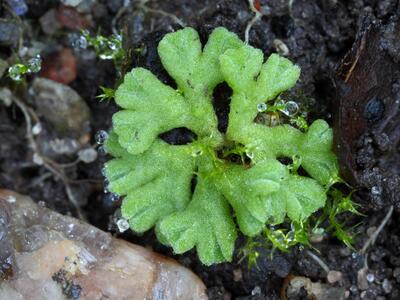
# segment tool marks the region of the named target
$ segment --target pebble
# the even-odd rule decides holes
[[[393,272],[393,276],[399,284],[400,282],[400,267],[396,267],[398,268],[395,268]]]
[[[75,1],[80,1],[80,2],[76,7],[77,11],[80,13],[85,14],[89,14],[91,13],[93,8],[97,1],[95,0],[72,0]]]
[[[82,1],[83,0],[61,0],[62,3],[66,6],[70,6],[75,7],[79,5]]]
[[[375,233],[375,232],[377,228],[376,226],[372,226],[368,228],[366,232],[369,238],[370,237]]]
[[[341,272],[333,270],[332,270],[327,274],[327,278],[328,282],[332,284],[342,280],[343,276],[343,274]]]
[[[92,148],[85,148],[87,149],[83,149],[78,152],[78,156],[80,160],[81,161],[85,163],[90,163],[96,160],[97,158],[97,154],[98,154],[96,150]]]
[[[365,268],[360,269],[357,274],[357,281],[358,289],[363,290],[361,291],[368,289],[369,285],[369,281],[367,279],[367,272],[369,271],[368,269],[364,267]]]
[[[28,7],[24,0],[6,0],[7,3],[17,16],[21,16],[27,13],[28,11]]]
[[[389,281],[386,277],[383,281],[382,286],[383,290],[385,293],[386,294],[390,294],[392,290],[392,285],[391,281]]]
[[[276,52],[282,56],[288,56],[290,54],[289,49],[285,43],[282,40],[278,39],[274,39],[273,43],[274,49],[275,47]]]
[[[106,2],[107,7],[110,11],[110,12],[114,14],[118,12],[124,4],[124,0],[110,0]]]
[[[9,47],[16,48],[19,42],[20,33],[20,29],[17,24],[17,23],[11,20],[5,19],[0,19],[0,46],[5,46]]]
[[[85,16],[81,15],[75,8],[61,5],[57,10],[56,16],[57,20],[60,24],[62,26],[68,29],[76,30],[88,28],[90,24],[89,20],[86,19]]]
[[[68,84],[72,82],[76,79],[77,75],[77,62],[75,57],[71,49],[67,48],[63,48],[63,49],[57,52],[51,54],[45,57],[42,64],[42,71],[40,72],[40,76],[44,77],[63,84]]]
[[[55,139],[51,139],[48,143],[49,149],[45,150],[50,150],[50,148],[53,153],[49,151],[45,155],[52,157],[54,152],[54,154],[59,155],[71,155],[77,152],[79,148],[79,144],[78,143],[75,139],[71,138],[63,138],[61,139],[57,138]],[[43,147],[45,143],[44,142],[40,144]]]
[[[80,137],[87,131],[90,118],[90,111],[87,105],[77,92],[68,86],[45,78],[36,77],[33,82],[32,87],[33,95],[33,99],[38,109],[36,111],[52,124],[57,132],[61,135],[72,137]]]
[[[236,282],[238,282],[242,280],[243,278],[242,270],[239,268],[235,269],[233,271],[233,280]]]
[[[1,281],[0,299],[39,299],[43,300],[64,299],[100,299],[104,295],[111,299],[207,299],[205,286],[196,275],[173,260],[164,257],[144,248],[113,237],[109,234],[81,221],[68,216],[64,216],[36,204],[28,197],[6,190],[0,189],[0,259],[7,262],[7,268],[0,267],[0,279],[5,272],[12,272],[14,263],[18,268],[18,272],[14,272],[12,280]],[[5,199],[10,196],[17,197],[16,203],[9,204]]]
[[[13,101],[12,99],[13,95],[10,89],[3,87],[5,88],[0,88],[0,103],[6,106],[7,107],[11,105]]]
[[[351,249],[347,247],[342,247],[344,248],[340,248],[339,253],[340,251],[340,255],[346,257],[351,255]]]
[[[49,9],[44,15],[40,17],[39,21],[43,32],[48,35],[52,35],[62,27],[58,20],[57,19],[57,13],[56,9]]]

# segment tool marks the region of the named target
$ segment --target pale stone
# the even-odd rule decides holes
[[[173,260],[164,257],[139,246],[114,238],[109,234],[73,218],[61,215],[34,203],[30,198],[5,190],[0,191],[0,221],[8,225],[1,228],[7,228],[7,232],[0,234],[0,245],[13,244],[13,252],[11,256],[12,275],[8,275],[6,280],[0,281],[0,299],[35,300],[80,299],[85,300],[116,299],[120,300],[127,299],[207,299],[204,285],[196,275]],[[6,200],[11,196],[17,200],[11,203]],[[34,234],[35,238],[29,238],[28,234]],[[0,261],[3,256],[0,248]]]

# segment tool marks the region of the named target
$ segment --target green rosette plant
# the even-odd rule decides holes
[[[134,232],[144,232],[155,226],[159,241],[172,247],[175,253],[183,253],[195,247],[201,261],[206,265],[231,261],[238,232],[250,237],[259,234],[267,224],[280,224],[287,218],[294,222],[302,222],[325,204],[327,187],[338,178],[337,162],[332,150],[332,131],[324,120],[315,120],[305,133],[288,124],[269,126],[255,122],[260,106],[270,104],[283,92],[294,86],[300,75],[300,68],[285,58],[272,54],[265,62],[262,51],[245,44],[234,34],[223,28],[214,29],[203,48],[196,31],[190,27],[165,35],[158,45],[158,52],[162,63],[169,75],[176,81],[177,89],[165,85],[151,72],[142,68],[135,68],[127,74],[115,94],[115,101],[122,109],[113,115],[113,125],[105,145],[106,151],[114,157],[107,162],[104,169],[109,191],[123,197],[121,212]],[[213,89],[222,82],[226,82],[233,91],[230,104],[229,121],[226,133],[218,131],[218,121],[213,106]],[[170,145],[160,138],[161,134],[173,129],[183,127],[190,129],[197,137],[190,143],[183,145]],[[309,176],[301,176],[295,170],[280,162],[281,157],[293,158]],[[245,158],[242,163],[231,159],[223,153],[238,153]]]

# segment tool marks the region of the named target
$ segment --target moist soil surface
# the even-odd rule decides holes
[[[104,179],[101,173],[103,163],[108,159],[100,150],[97,159],[88,163],[77,161],[78,145],[91,145],[96,149],[95,132],[110,129],[112,114],[119,109],[112,101],[99,101],[100,86],[116,87],[120,77],[112,61],[100,59],[90,47],[80,47],[78,42],[83,28],[107,36],[116,32],[122,33],[123,43],[127,56],[119,70],[123,72],[137,66],[148,68],[164,82],[173,86],[173,82],[161,65],[156,50],[157,44],[164,34],[189,25],[198,30],[203,42],[214,27],[223,26],[245,38],[246,28],[255,15],[246,0],[196,1],[192,0],[148,1],[96,0],[83,2],[76,8],[61,5],[80,1],[24,0],[0,2],[0,58],[13,63],[33,49],[38,49],[43,59],[42,72],[31,75],[18,84],[5,75],[1,79],[0,88],[7,88],[20,102],[0,103],[0,187],[26,194],[56,211],[85,219],[99,228],[174,258],[200,276],[207,286],[210,299],[310,299],[307,289],[301,288],[289,298],[283,291],[290,280],[297,276],[303,276],[314,282],[329,283],[321,287],[328,296],[320,299],[339,299],[341,294],[351,299],[400,299],[400,230],[396,223],[400,209],[400,109],[400,64],[399,26],[400,4],[394,0],[309,1],[301,0],[288,1],[284,0],[254,1],[254,6],[262,15],[248,31],[248,44],[263,50],[266,56],[274,52],[285,55],[302,68],[301,80],[289,94],[302,106],[307,108],[309,121],[322,117],[334,127],[335,150],[339,158],[342,177],[356,189],[352,199],[361,204],[360,211],[366,216],[351,216],[350,224],[360,224],[355,230],[354,250],[349,248],[329,233],[314,243],[311,249],[295,247],[288,253],[274,252],[272,259],[269,250],[261,248],[257,266],[251,266],[236,253],[233,262],[206,267],[199,262],[194,251],[178,256],[158,243],[153,231],[140,236],[130,233],[119,234],[114,221],[119,218],[120,200],[104,193]],[[82,131],[56,128],[41,111],[32,89],[33,78],[43,76],[67,84],[79,94],[90,110],[90,118]],[[220,131],[226,128],[230,90],[222,84],[214,93],[214,105],[219,119]],[[45,157],[44,162],[37,157],[27,134],[27,113],[33,125],[40,121],[41,130],[34,138],[38,148]],[[162,138],[171,143],[183,143],[190,138],[190,132],[179,129],[163,134]],[[382,224],[374,244],[361,251],[365,244]],[[19,17],[18,3],[26,3],[28,11]],[[246,239],[239,237],[236,249],[242,247]],[[325,268],[314,256],[325,262]],[[336,281],[333,274],[341,277]]]

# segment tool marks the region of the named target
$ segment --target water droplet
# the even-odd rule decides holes
[[[129,227],[129,222],[125,219],[121,218],[123,219],[119,219],[116,223],[116,224],[118,228],[120,233],[122,233],[129,229],[130,225]]]
[[[386,294],[390,294],[392,290],[393,287],[391,281],[386,278],[385,278],[382,283],[382,287],[384,291]]]
[[[297,114],[299,110],[299,107],[297,103],[293,101],[288,101],[285,105],[283,110],[281,111],[288,116],[293,116]]]
[[[193,149],[192,154],[193,157],[197,157],[203,154],[203,150],[199,148],[195,148],[197,149]]]
[[[325,229],[321,227],[317,227],[313,229],[312,232],[313,234],[318,235],[323,235],[325,231]]]
[[[109,193],[109,184],[110,184],[108,180],[107,179],[105,180],[104,181],[103,189],[104,187],[104,193],[107,193],[105,194]],[[102,175],[105,176],[105,174]]]
[[[350,292],[355,293],[359,292],[358,291],[358,290],[357,286],[353,285],[350,287]]]
[[[111,48],[109,49],[113,51],[117,50],[117,46],[114,42],[109,42],[108,45],[108,47]]]
[[[39,122],[35,124],[32,128],[32,133],[33,135],[37,135],[42,131],[42,127],[41,122],[40,124]]]
[[[11,66],[8,70],[9,75],[12,80],[16,81],[20,81],[22,77],[22,74],[24,74],[24,66],[20,64],[16,64],[16,65]]]
[[[71,223],[67,225],[67,233],[69,234],[73,233],[72,232],[75,228],[75,224]]]
[[[107,155],[107,151],[105,147],[103,146],[99,146],[101,147],[98,147],[97,151],[100,156],[104,156]]]
[[[251,292],[252,296],[261,295],[262,291],[260,287],[259,286],[255,286],[253,290]]]
[[[368,282],[372,283],[373,282],[375,278],[374,274],[370,273],[366,275],[366,278]]]
[[[290,231],[287,235],[287,242],[289,242],[289,243],[293,241],[295,238],[295,233],[292,231]]]
[[[100,145],[104,143],[108,137],[108,133],[104,130],[102,130],[98,131],[95,135],[95,139],[96,143]]]
[[[115,203],[118,202],[119,198],[120,197],[116,194],[112,193],[108,193],[104,196],[103,200],[104,204],[106,207],[110,207],[114,206]]]
[[[254,153],[249,151],[246,151],[246,156],[251,159],[255,158],[254,157]]]
[[[377,186],[373,186],[371,189],[371,193],[376,196],[380,195],[382,191],[381,192],[381,188]]]
[[[36,153],[35,152],[32,159],[35,164],[39,165],[43,165],[44,162],[42,157]]]
[[[274,106],[278,107],[276,108],[282,110],[285,108],[285,102],[281,99],[280,98],[276,100],[274,104]]]
[[[110,52],[105,52],[103,53],[102,53],[99,55],[100,59],[104,60],[108,60],[113,58],[113,54]]]
[[[260,112],[265,112],[267,109],[267,104],[263,103],[259,103],[257,106],[257,110]]]
[[[42,60],[40,56],[41,55],[37,55],[37,56],[29,60],[28,65],[28,72],[31,73],[36,73],[40,71],[41,69]]]
[[[88,46],[88,41],[85,35],[84,36],[85,32],[84,34],[79,36],[79,38],[75,41],[74,46],[74,47],[82,49],[86,49]]]

